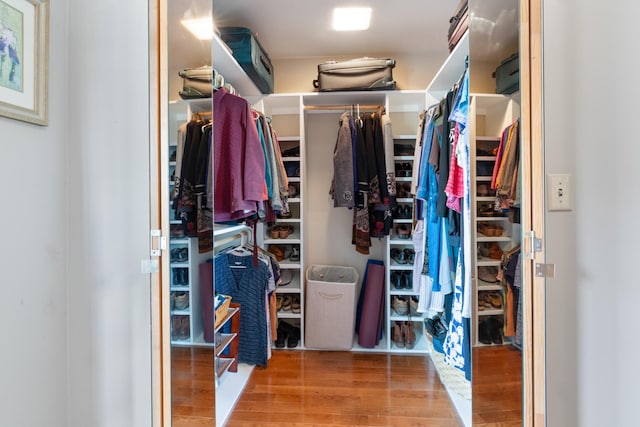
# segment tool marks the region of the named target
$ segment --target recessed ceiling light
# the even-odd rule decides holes
[[[194,36],[200,40],[209,40],[213,39],[213,21],[211,16],[193,19],[185,19],[181,20],[182,25],[184,25]]]
[[[333,12],[333,28],[337,31],[350,31],[365,30],[369,28],[371,13],[371,8],[359,7],[353,7],[351,8],[335,8]]]

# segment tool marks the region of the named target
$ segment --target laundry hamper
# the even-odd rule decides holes
[[[312,349],[341,350],[348,350],[352,349],[355,328],[356,296],[358,273],[354,268],[344,266],[312,265],[306,271],[305,339],[305,347]]]

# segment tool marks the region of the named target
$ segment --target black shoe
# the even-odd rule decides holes
[[[502,336],[503,334],[502,330],[503,326],[502,322],[496,319],[492,319],[493,321],[491,324],[490,331],[489,329],[491,341],[494,344],[503,344],[503,340]]]
[[[280,323],[280,324],[277,329],[277,338],[275,342],[276,349],[277,348],[284,348],[285,346],[288,335],[287,332],[283,326],[282,327],[283,323]]]
[[[393,271],[391,274],[390,278],[392,286],[396,289],[403,289],[402,273],[401,275],[401,273],[397,271]]]
[[[483,344],[488,345],[492,344],[491,336],[489,332],[489,326],[487,320],[483,320],[479,322],[478,329],[478,338],[479,342]]]

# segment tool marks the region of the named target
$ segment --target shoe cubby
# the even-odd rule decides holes
[[[170,284],[169,291],[172,333],[171,338],[172,345],[213,345],[213,343],[206,343],[203,336],[202,315],[201,288],[199,269],[199,265],[212,257],[211,252],[199,253],[198,238],[182,237],[170,237],[169,244],[170,268],[169,272]]]

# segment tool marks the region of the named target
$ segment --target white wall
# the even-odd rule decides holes
[[[149,204],[148,5],[146,1],[119,0],[107,2],[68,0],[69,66],[69,136],[68,143],[69,205],[68,301],[69,427],[149,427],[151,420],[150,334],[150,276],[141,274],[140,260],[148,257]]]
[[[637,214],[640,209],[637,186],[640,179],[640,146],[634,127],[640,112],[638,106],[639,90],[635,80],[637,65],[637,41],[640,37],[637,19],[640,14],[640,4],[630,1],[602,2],[575,1],[544,1],[545,168],[547,173],[569,172],[574,175],[575,205],[573,212],[548,212],[546,235],[547,262],[556,263],[557,278],[547,280],[547,398],[549,426],[637,426],[637,389],[640,382],[637,357],[640,347],[636,324],[640,298],[637,267],[637,248],[640,237]]]
[[[67,411],[66,315],[67,179],[67,79],[66,0],[58,0],[51,6],[49,95],[50,127],[42,127],[0,117],[0,166],[5,182],[5,191],[0,204],[0,222],[3,226],[0,248],[0,281],[2,292],[0,299],[0,334],[3,344],[0,353],[0,409],[2,425],[20,427],[66,425]]]

